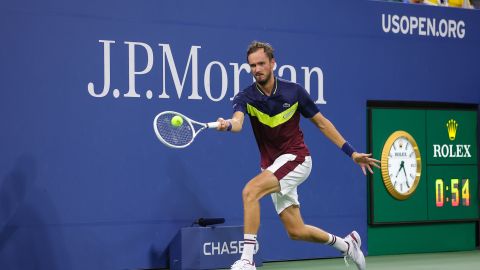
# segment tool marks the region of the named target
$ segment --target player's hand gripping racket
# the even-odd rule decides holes
[[[203,123],[195,121],[178,112],[170,111],[165,111],[160,113],[154,118],[153,125],[156,134],[159,140],[168,147],[175,148],[184,148],[190,145],[198,134],[206,128],[216,128],[220,124],[217,122]]]

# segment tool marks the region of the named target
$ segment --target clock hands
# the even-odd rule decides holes
[[[400,167],[398,171],[397,172],[396,176],[394,177],[398,177],[398,175],[401,170],[404,166],[404,161],[401,161]]]
[[[405,168],[406,167],[402,166],[404,173],[406,181],[405,181],[408,188],[410,188],[410,186],[408,182],[408,178],[406,173]],[[402,160],[402,164],[403,166],[403,162]]]
[[[404,170],[403,171],[405,176],[405,182],[407,186],[407,188],[410,188],[411,187],[408,182],[408,178],[406,172],[404,164],[404,161],[401,161],[401,163],[400,168]]]
[[[401,161],[399,169],[397,172],[397,173],[395,177],[397,178],[399,173],[403,170],[405,177],[405,181],[407,188],[410,188],[410,186],[408,182],[408,179],[405,168],[405,162],[403,161]]]

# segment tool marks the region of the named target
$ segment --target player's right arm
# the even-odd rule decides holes
[[[226,131],[239,132],[242,130],[244,119],[244,113],[241,111],[235,111],[231,119],[227,119],[219,118],[216,121],[220,123],[216,130],[222,131]]]
[[[216,121],[220,123],[216,130],[222,131],[226,131],[239,132],[242,130],[244,119],[245,114],[247,110],[246,107],[247,107],[246,94],[242,91],[235,96],[232,103],[234,112],[231,119],[227,119],[219,118]]]

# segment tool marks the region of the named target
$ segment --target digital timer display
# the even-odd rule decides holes
[[[478,175],[477,166],[466,165],[460,166],[431,166],[428,170],[428,183],[430,191],[428,197],[428,216],[430,220],[445,220],[468,219],[473,219],[478,218],[478,200],[477,196],[478,188]]]
[[[461,179],[461,181],[458,179],[450,179],[450,185],[445,185],[444,179],[437,179],[435,183],[436,205],[438,207],[443,207],[445,203],[449,203],[450,201],[452,207],[462,206],[466,206],[466,207],[470,206],[470,198],[469,179]],[[450,194],[450,196],[447,195]]]

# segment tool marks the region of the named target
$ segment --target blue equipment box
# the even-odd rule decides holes
[[[222,226],[220,227],[188,227],[180,229],[172,241],[169,247],[170,270],[191,270],[229,268],[236,260],[240,259],[243,248],[243,226]],[[259,251],[254,257],[256,266],[262,266],[261,255]]]

